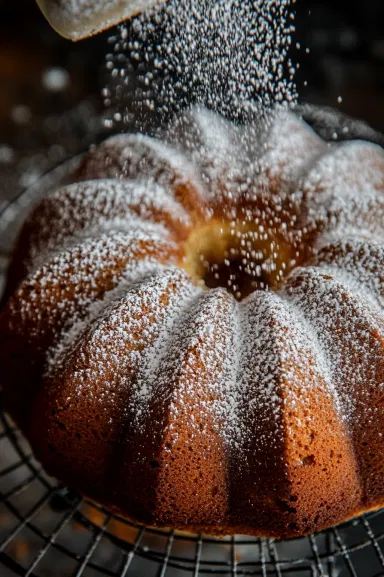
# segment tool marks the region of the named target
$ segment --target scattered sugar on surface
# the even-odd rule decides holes
[[[159,140],[138,134],[125,134],[112,137],[90,152],[83,170],[81,178],[94,178],[145,179],[168,190],[170,195],[174,194],[174,187],[192,182],[197,192],[201,194],[199,176],[195,166],[189,161],[187,156],[181,154],[174,148]]]
[[[147,259],[134,266],[129,266],[115,288],[107,292],[101,301],[90,303],[86,316],[77,320],[64,334],[57,346],[51,350],[48,365],[48,371],[53,374],[64,369],[70,358],[79,353],[83,360],[83,347],[88,348],[89,354],[85,369],[76,372],[76,393],[81,394],[87,386],[90,395],[89,384],[101,378],[103,374],[113,374],[118,379],[124,380],[124,367],[131,366],[141,359],[150,343],[155,339],[161,327],[165,315],[167,319],[178,312],[178,299],[196,289],[184,273],[176,269],[160,265],[154,261]],[[108,401],[108,381],[105,392],[99,399]],[[168,303],[164,305],[163,296],[169,293]],[[173,291],[169,288],[173,284],[178,288]],[[151,312],[143,316],[143,309]],[[92,355],[97,358],[93,364]]]
[[[327,268],[333,272],[333,274],[344,275],[354,279],[360,286],[365,288],[365,295],[363,300],[373,298],[376,300],[376,304],[382,309],[384,308],[384,278],[382,268],[384,260],[384,244],[374,239],[370,240],[357,237],[339,239],[331,248],[325,248],[321,250],[314,260],[315,263]]]
[[[172,245],[164,241],[164,237],[157,238],[135,229],[130,234],[116,233],[101,236],[97,239],[87,239],[75,247],[62,251],[28,277],[22,284],[11,304],[21,324],[30,325],[35,328],[29,332],[34,339],[43,334],[51,334],[52,344],[58,344],[63,330],[83,317],[91,304],[95,301],[101,299],[106,291],[116,287],[125,276],[126,266],[128,271],[138,262],[159,259],[170,252]]]
[[[361,282],[342,269],[341,274],[338,266],[332,275],[330,267],[321,265],[317,268],[312,267],[298,268],[292,273],[285,293],[287,297],[304,315],[317,334],[321,346],[326,352],[332,375],[333,387],[338,393],[341,403],[341,418],[346,418],[353,429],[360,418],[364,420],[371,409],[368,390],[384,386],[384,383],[378,383],[375,367],[383,357],[381,341],[378,335],[383,334],[382,308]]]
[[[308,321],[285,297],[285,293],[277,294],[256,291],[245,301],[242,309],[244,342],[241,353],[241,366],[238,377],[241,394],[237,418],[242,425],[241,435],[237,440],[237,446],[243,448],[246,457],[252,449],[252,444],[257,437],[257,446],[269,450],[279,447],[285,432],[282,416],[284,411],[289,413],[299,408],[305,408],[308,401],[308,392],[317,388],[323,391],[324,382],[336,406],[340,407],[338,396],[333,384],[332,374],[325,350],[320,346],[317,335]],[[295,421],[296,432],[308,427],[312,415],[308,414],[305,421]]]
[[[340,232],[344,233],[347,227],[354,226],[357,231],[368,231],[375,233],[383,234],[382,222],[384,217],[382,194],[384,187],[384,152],[382,148],[376,145],[360,141],[354,141],[335,145],[331,148],[327,154],[323,155],[303,179],[302,185],[308,208],[308,215],[316,227],[330,228],[334,231],[336,227],[340,227]]]
[[[171,237],[167,228],[167,218],[188,227],[190,223],[189,216],[164,188],[150,181],[142,180],[128,181],[130,180],[98,179],[73,184],[61,189],[44,199],[31,217],[34,229],[31,238],[31,266],[35,267],[56,250],[71,246],[82,238],[96,237],[108,232],[123,232],[130,233],[134,231],[152,234],[155,239]],[[162,214],[157,222],[153,219],[160,210]]]
[[[239,304],[222,289],[208,292],[198,292],[187,302],[179,315],[169,318],[158,338],[145,355],[133,397],[135,418],[139,427],[143,419],[151,419],[150,409],[155,399],[160,400],[169,413],[168,426],[173,444],[177,442],[179,433],[177,423],[179,418],[187,419],[191,442],[199,435],[204,435],[214,419],[217,429],[229,445],[235,441],[233,433],[240,425],[236,413],[241,391],[237,383],[237,371],[240,357],[241,337],[241,327],[239,323]]]
[[[248,188],[255,174],[256,162],[255,152],[258,152],[257,127],[253,130],[246,130],[242,127],[237,126],[218,115],[201,107],[193,107],[174,117],[164,130],[162,137],[179,151],[186,156],[197,169],[208,193],[208,200],[212,200],[216,197],[222,197],[223,193],[227,195],[239,196]],[[253,156],[249,156],[250,150],[253,150]]]

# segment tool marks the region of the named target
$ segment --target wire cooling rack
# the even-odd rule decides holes
[[[46,577],[57,576],[168,577],[221,575],[231,577],[246,575],[265,577],[270,576],[337,577],[378,577],[384,575],[383,541],[384,537],[384,514],[380,512],[372,513],[318,534],[300,539],[280,541],[239,536],[222,539],[148,528],[133,523],[76,494],[47,476],[33,457],[27,443],[6,414],[0,413],[0,576]]]
[[[242,576],[279,577],[384,577],[384,511],[367,514],[329,530],[300,539],[288,540],[261,539],[239,536],[217,539],[210,537],[144,527],[133,523],[84,498],[47,476],[33,456],[27,442],[8,416],[0,411],[0,577],[92,577],[101,576],[118,577],[181,577],[191,575],[198,577],[217,575],[232,577]],[[65,181],[68,172],[79,160],[73,160],[44,177],[6,206],[0,207],[0,280],[19,224],[32,203],[54,185]]]

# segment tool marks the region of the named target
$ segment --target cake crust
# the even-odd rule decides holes
[[[288,113],[277,114],[270,128],[255,143],[252,133],[199,109],[190,109],[185,125],[194,126],[194,148],[181,129],[171,125],[160,141],[140,135],[114,136],[86,154],[67,185],[40,201],[23,226],[9,270],[6,304],[0,314],[0,356],[4,406],[22,429],[47,472],[95,500],[141,524],[221,535],[239,533],[261,536],[293,537],[321,530],[384,504],[384,275],[384,150],[365,141],[327,145],[301,120]],[[207,145],[206,118],[210,115],[209,130],[226,131],[230,150],[218,153]]]

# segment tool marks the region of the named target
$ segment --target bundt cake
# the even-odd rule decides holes
[[[1,375],[4,406],[22,429],[45,470],[73,488],[141,523],[216,534],[246,534],[281,537],[297,536],[324,528],[384,504],[384,150],[364,140],[328,144],[291,112],[276,113],[268,129],[237,125],[196,107],[170,123],[160,138],[131,134],[113,136],[84,155],[69,184],[42,199],[23,225],[9,270],[6,299],[0,318]]]

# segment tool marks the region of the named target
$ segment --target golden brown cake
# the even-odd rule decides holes
[[[75,489],[137,521],[156,526],[220,534],[238,533],[282,537],[296,536],[318,530],[384,504],[384,274],[384,150],[365,141],[328,144],[292,113],[278,113],[267,131],[236,126],[205,110],[194,108],[170,124],[160,140],[137,134],[114,136],[85,154],[69,185],[41,200],[23,226],[9,270],[7,300],[0,317],[1,374],[4,405],[20,426],[46,470]]]

